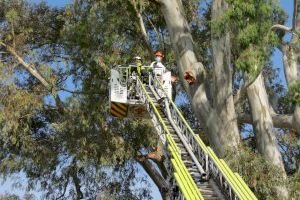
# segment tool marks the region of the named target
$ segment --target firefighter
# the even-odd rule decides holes
[[[154,53],[155,57],[155,61],[150,64],[151,68],[153,68],[154,75],[158,75],[161,76],[164,72],[165,74],[166,68],[162,63],[162,61],[164,57],[163,53],[159,50],[158,50]]]
[[[136,56],[135,59],[135,63],[137,71],[138,76],[142,77],[141,76],[142,71],[141,73],[142,70],[142,60],[140,56]]]

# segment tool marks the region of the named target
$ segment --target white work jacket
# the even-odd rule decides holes
[[[162,75],[164,72],[165,74],[166,68],[161,62],[154,61],[156,62],[152,62],[150,66],[153,68],[153,71],[155,75]]]

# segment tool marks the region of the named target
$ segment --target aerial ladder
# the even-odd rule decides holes
[[[115,66],[111,71],[110,88],[110,111],[112,116],[121,118],[128,117],[136,118],[139,117],[150,118],[160,139],[164,146],[164,154],[165,156],[164,165],[167,170],[168,174],[167,178],[171,199],[181,200],[185,199],[190,200],[211,200],[215,199],[244,200],[257,200],[255,196],[238,173],[234,173],[223,160],[218,158],[212,149],[204,144],[199,135],[195,133],[189,125],[172,99],[172,94],[171,73],[167,71],[158,76],[154,73],[150,73],[145,77],[141,77],[135,73],[131,73],[130,67]]]

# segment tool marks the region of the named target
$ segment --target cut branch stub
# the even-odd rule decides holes
[[[184,74],[184,79],[186,80],[189,85],[193,85],[196,81],[196,78],[192,71],[186,71]]]

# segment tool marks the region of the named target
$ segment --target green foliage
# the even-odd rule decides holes
[[[274,186],[282,186],[287,183],[283,182],[283,177],[280,177],[278,171],[281,170],[265,160],[258,154],[254,152],[248,147],[240,148],[239,154],[228,152],[226,158],[227,162],[233,171],[237,171],[241,175],[245,181],[255,194],[258,199],[274,199],[275,194],[273,190]]]
[[[139,184],[147,184],[143,181],[136,176],[137,169],[134,161],[137,151],[142,150],[146,152],[152,147],[157,145],[157,136],[153,133],[151,123],[146,120],[123,120],[112,118],[108,112],[108,81],[110,69],[114,64],[127,64],[136,55],[146,58],[145,64],[153,59],[145,49],[145,42],[141,36],[135,9],[131,1],[115,0],[111,1],[83,0],[75,0],[73,4],[63,9],[51,8],[44,3],[32,5],[20,0],[0,1],[0,40],[11,46],[15,46],[17,53],[29,63],[33,64],[46,80],[55,86],[64,104],[64,113],[62,114],[47,90],[8,54],[1,45],[0,50],[6,53],[0,56],[0,172],[4,177],[16,172],[23,171],[29,180],[28,190],[35,189],[39,184],[47,200],[60,197],[64,199],[75,199],[80,196],[74,180],[79,180],[84,197],[95,198],[98,193],[112,199],[150,199],[148,188],[134,189]],[[253,77],[260,72],[269,55],[269,48],[277,43],[277,34],[267,33],[271,25],[281,20],[281,10],[273,4],[262,0],[238,1],[229,0],[230,9],[218,20],[211,23],[213,35],[219,36],[230,27],[233,57],[237,68]],[[236,167],[260,197],[271,197],[272,193],[271,188],[273,183],[280,183],[274,169],[260,157],[249,150],[245,150],[232,165]],[[143,11],[143,16],[153,49],[162,48],[165,52],[165,62],[176,70],[175,61],[165,23],[157,5],[145,0],[136,1],[137,10]],[[208,20],[210,20],[210,4],[204,14],[204,22],[198,15],[198,1],[192,0],[184,3],[184,7],[195,41],[203,60],[210,68],[211,56],[209,51],[211,34]],[[195,128],[199,129],[199,125],[195,120],[189,107],[182,107],[183,111]],[[297,189],[297,176],[291,180],[293,190]],[[159,33],[155,34],[155,26]],[[67,93],[65,88],[72,91]]]
[[[292,104],[293,106],[298,105],[299,107],[300,103],[300,81],[298,80],[299,81],[295,81],[293,84],[289,85],[288,91],[285,97],[284,98],[284,102],[287,104]]]
[[[232,53],[234,58],[235,66],[249,77],[256,77],[266,63],[270,53],[270,48],[278,44],[278,36],[270,31],[270,29],[273,24],[282,23],[285,17],[282,10],[279,6],[277,2],[273,1],[255,0],[248,1],[234,0],[226,0],[230,7],[220,19],[213,23],[213,27],[221,27],[221,31],[230,31],[232,40]]]
[[[137,171],[134,159],[138,150],[148,148],[157,144],[157,136],[153,134],[151,124],[145,120],[124,120],[110,118],[108,111],[108,77],[111,64],[125,62],[138,53],[141,57],[143,46],[140,40],[135,40],[140,32],[132,19],[136,14],[126,10],[130,7],[125,1],[77,1],[64,10],[51,8],[44,4],[31,5],[23,1],[0,1],[0,22],[10,22],[0,28],[1,33],[0,40],[11,46],[15,45],[17,53],[29,63],[34,64],[40,74],[50,83],[57,88],[62,98],[65,107],[63,115],[58,109],[48,91],[7,53],[1,57],[0,90],[0,173],[4,176],[23,171],[29,180],[28,190],[35,189],[38,184],[44,193],[46,199],[63,198],[75,199],[80,196],[80,189],[84,197],[95,198],[98,192],[107,189],[117,199],[135,199],[150,198],[148,188],[133,190],[136,184],[143,182],[134,175]],[[77,91],[66,94],[62,89],[70,86]],[[130,24],[124,25],[125,17]],[[141,10],[147,4],[141,4]],[[127,58],[123,57],[123,53],[127,53]],[[1,46],[0,51],[5,49]],[[75,183],[78,178],[79,184]],[[118,17],[122,14],[123,18]]]
[[[292,174],[294,175],[290,177],[289,181],[290,197],[292,199],[299,199],[300,197],[300,189],[299,191],[300,185],[300,172],[299,170],[294,174]]]
[[[252,80],[256,78],[257,76],[261,71],[263,67],[265,61],[267,57],[266,56],[264,51],[263,50],[255,49],[254,47],[250,46],[250,47],[242,52],[236,61],[236,64],[237,68],[245,72],[246,72],[246,77],[248,80]]]

